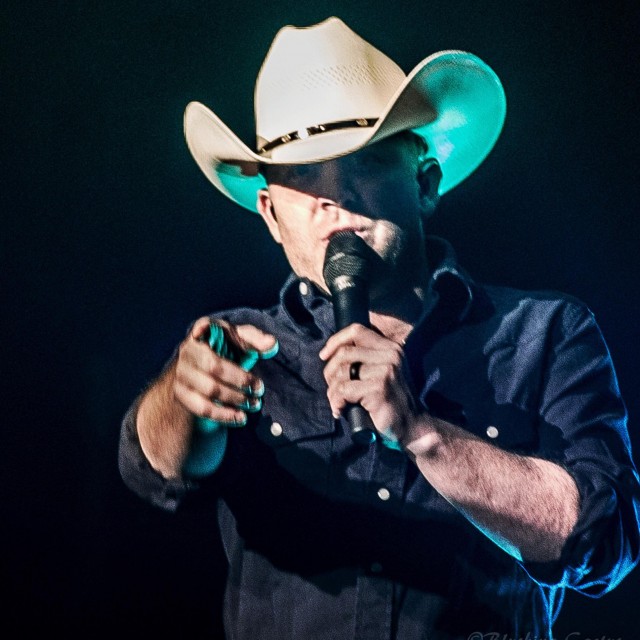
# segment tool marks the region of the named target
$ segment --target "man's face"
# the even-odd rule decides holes
[[[402,135],[388,138],[347,156],[316,164],[271,166],[268,172],[269,188],[259,193],[258,207],[276,241],[281,243],[291,266],[298,276],[306,277],[327,291],[322,274],[326,248],[331,236],[339,230],[354,230],[381,258],[372,275],[371,293],[374,298],[376,288],[388,289],[397,281],[408,285],[407,278],[415,277],[418,268],[424,276],[425,270],[423,222],[432,211],[437,197],[437,181],[425,190],[425,178],[419,162],[419,147],[409,136]]]

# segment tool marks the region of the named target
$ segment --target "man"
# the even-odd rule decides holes
[[[251,151],[207,108],[196,102],[186,107],[185,134],[192,154],[208,178],[224,195],[262,216],[273,239],[282,245],[293,271],[274,309],[237,309],[196,320],[158,380],[134,402],[123,423],[119,466],[127,484],[144,498],[167,510],[197,496],[217,500],[220,528],[229,565],[224,615],[229,638],[467,638],[489,633],[547,638],[567,587],[598,597],[616,586],[638,561],[638,477],[631,458],[625,411],[608,351],[591,313],[580,302],[559,294],[523,292],[477,284],[457,265],[450,245],[425,233],[425,225],[443,195],[476,169],[495,143],[505,118],[504,93],[496,74],[474,55],[443,51],[427,58],[408,75],[335,17],[307,29],[283,28],[276,36],[256,84],[257,152]],[[356,235],[368,250],[369,321],[338,329],[325,272],[327,246],[344,230]],[[369,445],[353,438],[347,408],[355,404],[367,411],[376,437]]]

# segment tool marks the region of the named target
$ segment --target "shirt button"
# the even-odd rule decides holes
[[[370,567],[370,571],[373,573],[381,573],[383,569],[382,565],[378,562],[373,562]]]
[[[270,430],[271,434],[275,437],[279,437],[283,433],[283,429],[280,423],[276,422],[273,422],[270,428]]]
[[[390,492],[387,488],[383,487],[381,487],[377,492],[378,497],[383,501],[385,501],[389,500],[390,496]]]
[[[498,438],[496,437],[500,434],[499,433],[498,429],[494,426],[489,426],[486,430],[486,432],[487,436],[493,439]]]
[[[309,293],[309,288],[306,282],[302,281],[300,281],[299,286],[299,290],[302,295],[305,296]]]

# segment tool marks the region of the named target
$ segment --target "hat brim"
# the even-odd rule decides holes
[[[246,209],[256,213],[257,192],[267,184],[258,170],[260,164],[301,164],[321,162],[351,153],[402,130],[413,130],[427,141],[431,154],[440,164],[443,176],[440,186],[440,194],[446,193],[470,175],[482,162],[494,146],[502,130],[506,113],[506,98],[501,82],[493,70],[475,55],[460,51],[443,51],[431,55],[414,68],[396,92],[374,126],[326,133],[282,145],[271,157],[263,157],[250,149],[209,109],[198,101],[187,104],[184,116],[184,133],[190,151],[203,173],[222,193]]]

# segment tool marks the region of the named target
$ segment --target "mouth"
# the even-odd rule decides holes
[[[365,227],[357,226],[344,226],[342,227],[337,227],[330,230],[322,239],[323,243],[327,244],[334,235],[340,232],[348,231],[353,232],[364,240],[367,234],[367,230]]]

